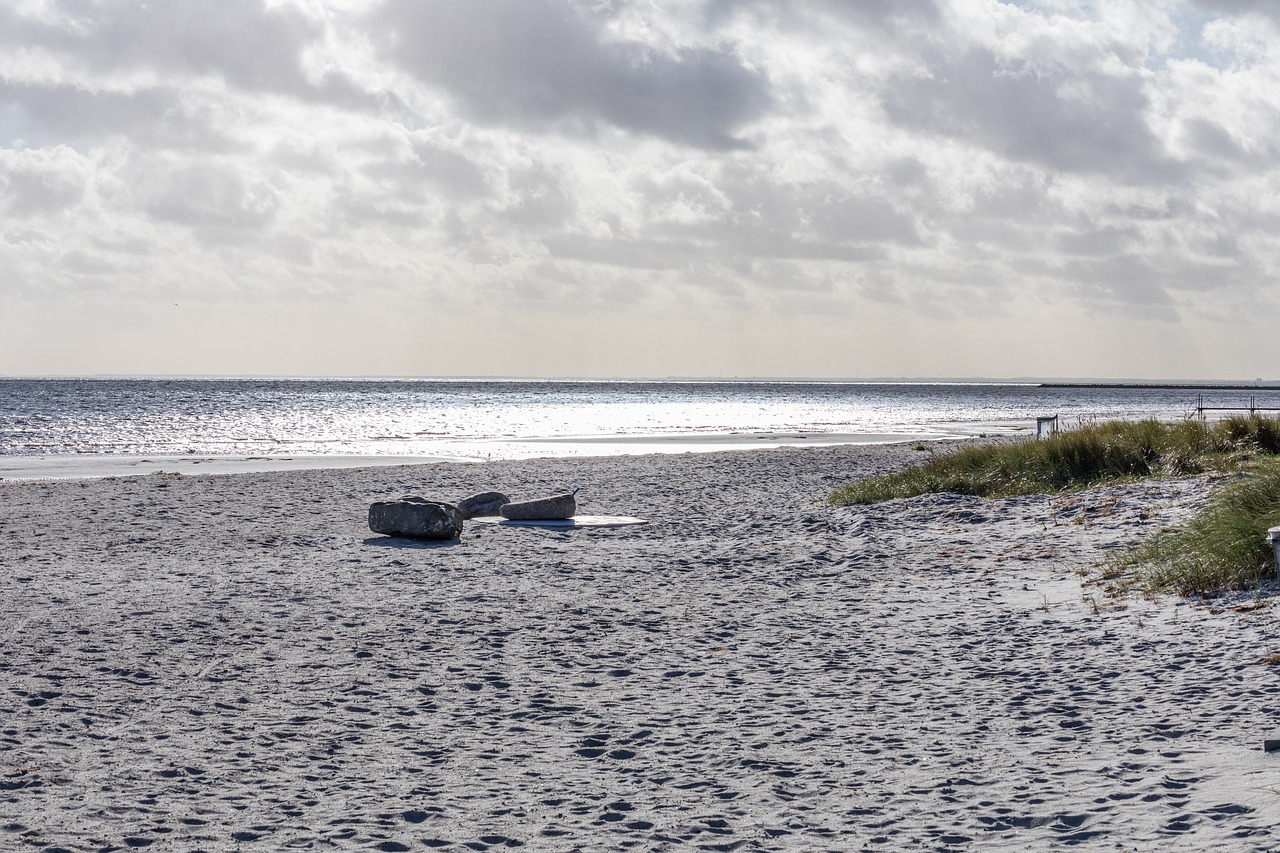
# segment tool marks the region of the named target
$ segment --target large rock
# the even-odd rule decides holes
[[[537,500],[509,503],[500,507],[499,514],[504,518],[510,520],[558,520],[572,518],[576,511],[576,502],[574,494],[567,493]]]
[[[446,540],[459,537],[463,528],[463,515],[455,505],[414,496],[409,496],[399,500],[375,502],[369,507],[369,528],[375,532],[386,535],[438,540]]]
[[[502,506],[510,503],[510,499],[504,494],[491,491],[474,495],[458,502],[456,506],[462,513],[464,518],[468,519],[483,516],[499,515],[499,510]]]

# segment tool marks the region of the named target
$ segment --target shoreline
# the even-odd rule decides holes
[[[437,455],[247,454],[96,454],[0,455],[0,482],[44,481],[151,475],[157,473],[190,475],[235,474],[298,470],[320,470],[450,463],[473,464],[536,458],[586,458],[625,455],[708,453],[764,449],[955,442],[973,437],[963,432],[851,433],[772,431],[741,433],[541,437],[522,439],[484,439],[446,443],[448,451]],[[1017,427],[1005,427],[1008,435],[1017,435]],[[988,425],[975,425],[973,429],[995,429]]]
[[[370,456],[265,455],[261,456],[196,454],[188,455],[94,455],[0,456],[0,483],[39,482],[147,476],[157,474],[178,474],[190,476],[222,475],[311,470],[335,470],[449,463],[465,464],[472,460],[454,457]]]
[[[1280,622],[1267,597],[1245,605],[1172,599],[1111,605],[1076,572],[1124,541],[1186,518],[1209,492],[1209,478],[1139,482],[1065,496],[997,500],[935,495],[852,508],[822,503],[832,484],[909,465],[919,454],[900,444],[698,454],[625,455],[451,464],[0,484],[0,665],[10,704],[0,748],[0,839],[85,853],[106,848],[411,850],[536,849],[872,849],[1025,850],[1057,846],[1269,850],[1280,844],[1280,760],[1262,751],[1280,695],[1277,667],[1267,665]],[[371,535],[365,515],[370,501],[409,493],[449,501],[495,487],[520,500],[578,487],[581,513],[642,516],[647,526],[561,532],[468,523],[460,540],[430,544]]]

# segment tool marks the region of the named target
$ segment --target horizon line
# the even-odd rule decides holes
[[[1026,376],[1002,377],[884,376],[869,377],[801,376],[586,376],[454,375],[438,376],[418,375],[228,374],[0,374],[0,381],[271,381],[432,382],[513,382],[578,383],[760,383],[835,384],[996,384],[1019,385],[1194,387],[1222,385],[1245,388],[1280,388],[1280,379],[1155,379],[1140,377],[1038,377]]]

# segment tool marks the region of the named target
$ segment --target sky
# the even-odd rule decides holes
[[[0,375],[542,376],[547,377],[1070,377],[1180,379],[1275,379],[1280,312],[1280,5],[1266,0],[469,0],[0,0]]]

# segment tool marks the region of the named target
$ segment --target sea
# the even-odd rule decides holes
[[[1280,401],[1280,389],[1045,384],[1029,382],[708,381],[594,381],[419,379],[57,379],[0,379],[0,457],[60,459],[91,456],[271,459],[285,456],[485,460],[645,452],[695,452],[757,447],[944,439],[984,434],[1013,435],[1035,431],[1037,418],[1057,416],[1062,427],[1089,421],[1151,417],[1168,420],[1189,416],[1197,406],[1247,406],[1257,397]]]

